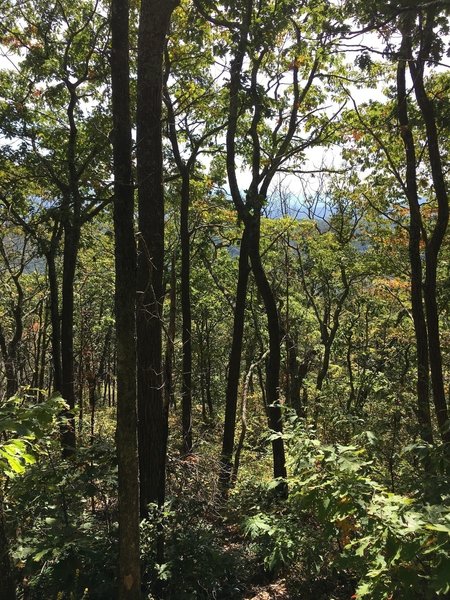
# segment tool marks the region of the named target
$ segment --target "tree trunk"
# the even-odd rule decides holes
[[[438,258],[447,230],[449,219],[449,201],[439,145],[439,139],[433,103],[429,98],[424,84],[423,71],[424,62],[430,57],[419,56],[419,66],[413,60],[408,61],[417,101],[425,124],[428,152],[434,190],[438,207],[436,221],[432,232],[426,244],[425,253],[426,272],[424,286],[424,292],[425,308],[428,332],[428,347],[432,389],[436,415],[441,437],[444,443],[450,444],[449,418],[444,385],[443,367],[439,323],[439,314],[437,302],[437,276]],[[428,17],[433,20],[432,12],[430,11]],[[427,46],[426,39],[423,47]]]
[[[232,480],[233,486],[236,482],[240,464],[240,460],[247,430],[247,401],[249,389],[253,371],[258,364],[265,359],[268,353],[267,351],[259,360],[249,366],[243,385],[241,405],[241,430],[236,450],[232,476]]]
[[[212,354],[210,329],[207,321],[206,326],[206,348],[205,381],[206,400],[208,408],[209,419],[212,419],[214,415],[213,398],[211,382],[212,364],[211,358]]]
[[[131,129],[129,77],[129,9],[127,0],[112,0],[111,24],[112,42],[111,62],[112,84],[114,176],[115,272],[116,276],[115,303],[118,389],[117,394],[117,419],[116,440],[118,464],[119,540],[119,581],[118,600],[137,600],[141,597],[140,582],[139,529],[139,483],[137,429],[136,346],[136,300],[135,295],[136,273],[136,249],[134,233],[134,198],[131,153],[132,146]]]
[[[165,493],[165,464],[166,452],[165,443],[167,426],[163,400],[162,351],[162,329],[161,325],[163,294],[164,240],[164,204],[161,119],[162,111],[162,76],[163,54],[170,17],[176,3],[171,1],[163,4],[155,0],[143,0],[141,4],[138,37],[137,112],[137,144],[136,148],[137,164],[139,218],[139,244],[137,282],[137,304],[138,410],[138,426],[141,504],[141,516],[145,517],[148,513],[148,504],[152,502],[163,504]]]
[[[422,224],[417,186],[416,157],[414,141],[410,126],[408,114],[406,80],[405,76],[406,66],[406,60],[400,60],[397,69],[397,92],[398,114],[401,135],[405,149],[406,163],[406,193],[408,201],[410,214],[409,235],[409,256],[411,271],[411,288],[410,295],[416,343],[417,363],[417,377],[416,381],[417,399],[417,414],[421,437],[428,443],[433,443],[429,396],[429,374],[428,335],[423,304],[422,273],[422,263],[420,247]],[[408,38],[404,37],[402,42],[401,53],[409,54],[408,46],[409,42]]]
[[[31,386],[35,389],[39,389],[39,370],[41,362],[41,355],[44,351],[44,325],[43,321],[45,308],[44,307],[44,299],[39,302],[37,313],[38,313],[38,319],[37,323],[38,327],[37,331],[33,331],[34,346],[33,369],[32,381]],[[39,400],[39,394],[37,391],[36,396],[37,400]]]
[[[48,324],[49,314],[48,305],[49,304],[45,303],[44,314],[44,320],[42,330],[42,347],[40,357],[40,363],[39,367],[37,387],[40,391],[39,396],[40,401],[44,399],[44,394],[46,371],[46,361],[48,349],[49,342],[48,333]],[[48,381],[47,389],[50,390],[50,382]]]
[[[68,224],[65,229],[63,265],[62,300],[61,325],[61,364],[62,372],[61,393],[69,408],[65,413],[67,421],[61,428],[61,440],[63,452],[63,456],[68,457],[73,455],[76,447],[75,420],[73,411],[75,407],[75,383],[73,342],[74,324],[74,284],[76,264],[80,235],[79,225]]]
[[[16,365],[16,357],[11,351],[11,345],[6,342],[1,326],[0,329],[0,347],[4,365],[6,380],[6,397],[9,398],[15,395],[19,387],[19,383]]]
[[[249,255],[256,284],[263,300],[266,313],[269,338],[269,354],[266,366],[266,398],[268,410],[269,426],[278,435],[272,440],[273,460],[273,473],[275,478],[286,478],[284,443],[282,437],[282,415],[279,397],[279,382],[281,358],[280,353],[280,326],[276,302],[261,261],[260,248],[260,217],[259,213],[253,217],[249,216]]]
[[[181,395],[182,401],[182,451],[186,456],[192,452],[192,333],[191,301],[190,292],[190,249],[189,216],[190,195],[189,174],[188,169],[183,169],[182,176],[180,222],[181,262],[181,301],[182,323],[182,346],[183,350]]]
[[[170,290],[169,323],[167,334],[166,347],[164,362],[165,382],[164,381],[165,401],[167,407],[172,406],[175,408],[175,399],[173,377],[174,344],[176,329],[176,299],[177,295],[176,290],[176,283],[177,279],[176,274],[176,255],[174,251],[172,258],[171,267]]]
[[[59,311],[59,297],[58,282],[55,261],[55,251],[54,249],[45,254],[48,268],[48,278],[50,294],[50,313],[52,333],[51,334],[52,357],[53,368],[53,390],[62,393],[62,379],[61,356],[61,327]]]
[[[287,402],[295,411],[298,416],[302,418],[306,417],[304,407],[301,400],[301,387],[309,369],[312,356],[311,353],[307,353],[303,362],[299,364],[296,343],[289,334],[286,337],[286,347],[288,367],[289,377],[289,384],[287,398]]]
[[[237,288],[234,314],[232,343],[228,365],[228,376],[227,381],[225,414],[219,482],[221,492],[225,494],[230,484],[232,471],[232,460],[234,445],[238,392],[245,317],[245,311],[248,280],[250,270],[248,254],[248,233],[244,228],[240,247]]]
[[[17,276],[13,276],[18,293],[17,303],[13,304],[14,324],[14,331],[11,339],[7,341],[2,327],[0,325],[0,351],[3,357],[6,379],[6,397],[9,398],[13,396],[17,393],[19,386],[19,380],[22,379],[20,369],[17,358],[19,345],[22,339],[23,329],[23,302],[24,296],[22,287]]]

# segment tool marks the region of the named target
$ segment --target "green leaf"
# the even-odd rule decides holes
[[[53,551],[52,550],[51,548],[47,548],[33,555],[33,561],[38,562],[45,556]]]
[[[450,527],[444,524],[439,523],[437,524],[429,524],[425,525],[425,528],[429,530],[447,533],[448,534],[450,535]]]
[[[361,598],[368,595],[372,593],[372,586],[367,583],[362,583],[364,584],[359,585],[356,591],[356,596],[357,598]]]

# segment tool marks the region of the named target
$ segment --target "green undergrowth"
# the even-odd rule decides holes
[[[380,450],[381,441],[372,432],[361,432],[344,443],[323,443],[314,431],[286,413],[285,438],[289,461],[288,498],[280,498],[276,482],[271,479],[271,443],[251,430],[243,450],[239,480],[225,503],[218,492],[217,428],[197,440],[194,455],[186,459],[179,458],[175,440],[168,455],[167,502],[162,510],[152,507],[151,518],[141,524],[142,563],[146,588],[143,598],[162,590],[165,600],[229,600],[246,598],[270,583],[282,580],[289,598],[314,598],[318,600],[347,600],[351,597],[378,600],[428,600],[443,598],[450,592],[450,523],[448,465],[442,447],[408,446],[396,459],[396,480],[404,485],[392,491],[390,474]],[[9,409],[21,422],[10,425],[5,407],[0,427],[13,429],[1,444],[6,516],[20,595],[30,600],[109,600],[115,596],[117,553],[117,474],[111,410],[97,415],[104,435],[97,434],[92,445],[88,433],[83,434],[75,458],[62,460],[59,444],[58,400],[35,408],[23,399]],[[165,545],[164,559],[157,559],[157,540],[163,537]]]
[[[398,599],[425,600],[447,596],[450,590],[450,497],[443,449],[428,449],[426,460],[423,446],[406,448],[404,469],[410,468],[409,455],[421,456],[422,464],[441,466],[441,473],[435,471],[433,486],[440,502],[430,503],[428,478],[422,466],[423,481],[418,478],[416,489],[401,493],[389,490],[383,468],[377,460],[377,439],[371,432],[362,433],[350,445],[322,444],[313,431],[294,421],[285,436],[289,451],[289,495],[286,501],[276,496],[276,482],[257,483],[235,496],[234,502],[246,513],[244,528],[267,572],[272,575],[296,573],[292,584],[299,595],[301,589],[321,598],[367,598],[373,600]],[[341,588],[341,595],[335,593]]]

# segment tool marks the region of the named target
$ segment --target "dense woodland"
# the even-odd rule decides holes
[[[449,240],[450,104],[450,6],[444,0],[205,0],[1,0],[0,18],[0,600],[165,599],[429,600],[450,597],[450,247]]]

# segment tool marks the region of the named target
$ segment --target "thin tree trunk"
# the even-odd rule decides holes
[[[52,332],[51,337],[53,372],[53,390],[62,393],[62,379],[61,356],[61,327],[59,311],[59,294],[58,283],[55,260],[55,250],[46,253],[46,257],[48,269],[48,278],[50,294],[50,311]]]
[[[76,448],[75,420],[74,413],[76,400],[75,393],[75,384],[73,338],[74,330],[74,284],[76,264],[80,234],[79,225],[67,225],[65,231],[63,265],[62,300],[61,323],[61,362],[62,376],[61,393],[69,408],[65,413],[67,420],[61,431],[61,439],[63,455],[67,457],[72,456]]]
[[[192,452],[192,327],[190,285],[190,249],[189,216],[190,195],[189,174],[188,169],[182,169],[182,178],[180,218],[181,264],[181,280],[180,285],[181,291],[182,337],[183,358],[182,363],[182,384],[181,388],[182,406],[182,451],[186,456]]]
[[[34,332],[34,338],[35,342],[34,347],[35,353],[34,351],[33,371],[32,382],[32,386],[35,390],[39,388],[39,373],[41,361],[41,355],[44,350],[43,346],[44,340],[44,326],[43,322],[44,314],[44,300],[39,301],[38,316],[38,330]],[[36,394],[37,400],[39,400],[39,394],[37,391]]]
[[[282,415],[279,396],[279,381],[281,357],[280,352],[280,326],[277,308],[274,296],[263,267],[260,254],[260,214],[251,219],[251,227],[249,233],[249,255],[256,284],[263,300],[266,313],[269,338],[269,354],[266,366],[266,396],[270,428],[277,434],[272,441],[273,459],[273,473],[275,478],[286,478],[286,470],[284,446],[282,435]]]
[[[210,341],[211,337],[209,328],[207,325],[206,356],[206,365],[205,382],[206,400],[208,408],[209,419],[212,419],[214,415],[214,411],[212,389],[211,383],[212,361],[211,362],[212,351]]]
[[[17,374],[15,353],[13,348],[11,348],[11,344],[6,341],[2,328],[0,326],[0,347],[3,359],[6,379],[6,397],[9,398],[15,395],[19,386],[18,374]]]
[[[428,335],[423,304],[422,271],[422,263],[420,246],[422,226],[417,186],[416,157],[414,141],[409,122],[405,73],[406,69],[406,62],[403,58],[398,64],[397,71],[397,93],[398,113],[401,135],[405,149],[406,161],[406,193],[409,205],[410,216],[409,235],[409,257],[411,269],[411,303],[416,342],[417,362],[417,377],[416,381],[417,399],[417,415],[422,439],[429,443],[433,443],[433,438],[430,409],[429,392],[429,372]],[[402,41],[401,54],[409,54],[408,46],[410,42],[405,36]]]
[[[198,367],[200,382],[200,391],[202,411],[202,419],[205,424],[207,421],[206,411],[205,384],[205,364],[203,348],[204,347],[203,332],[203,316],[202,318],[201,327],[198,328]]]
[[[288,368],[289,378],[289,384],[287,392],[287,402],[289,406],[291,406],[299,417],[304,417],[305,415],[300,396],[301,386],[309,368],[310,360],[308,356],[305,357],[305,361],[303,363],[299,364],[297,353],[297,347],[295,342],[288,333],[286,336],[286,348]]]
[[[234,314],[232,343],[228,365],[228,376],[227,381],[225,414],[220,471],[219,485],[222,493],[226,494],[231,481],[232,465],[232,460],[234,445],[237,405],[239,382],[245,315],[246,298],[248,281],[250,271],[248,253],[248,232],[244,228],[240,247],[237,288]]]
[[[417,101],[425,124],[428,151],[434,190],[438,206],[436,222],[426,245],[425,254],[426,272],[424,286],[424,292],[425,308],[428,332],[428,347],[433,397],[438,425],[442,440],[450,445],[449,417],[444,385],[443,367],[437,299],[437,271],[439,254],[446,234],[449,220],[449,201],[439,145],[439,141],[434,108],[425,88],[423,74],[424,63],[429,57],[419,56],[419,66],[415,61],[409,60],[409,67]],[[434,9],[428,11],[428,20],[434,21]],[[428,42],[426,39],[422,47],[427,47]]]
[[[78,424],[78,431],[81,432],[83,428],[84,414],[84,380],[83,382],[84,374],[84,362],[81,355],[78,367],[77,380],[77,392],[79,409]]]
[[[240,459],[244,443],[247,430],[247,401],[249,388],[253,370],[267,357],[268,350],[259,360],[251,364],[247,372],[243,385],[241,411],[241,430],[236,450],[233,468],[232,480],[233,486],[236,482],[240,463]]]
[[[94,442],[95,422],[96,398],[96,381],[92,371],[92,364],[88,368],[87,378],[88,386],[89,405],[90,411],[90,445],[92,446]]]
[[[177,293],[176,286],[177,279],[176,274],[176,255],[174,251],[172,258],[171,265],[170,290],[169,323],[167,333],[165,357],[164,361],[165,381],[164,389],[165,391],[165,401],[167,406],[172,406],[176,409],[175,398],[173,376],[174,344],[176,329],[176,297]]]
[[[46,365],[46,361],[48,349],[49,341],[47,331],[48,333],[49,309],[46,302],[44,312],[44,318],[42,338],[42,346],[37,386],[40,391],[39,395],[39,399],[43,401],[44,395],[43,391],[45,387]],[[48,382],[48,391],[50,388],[50,382]]]

